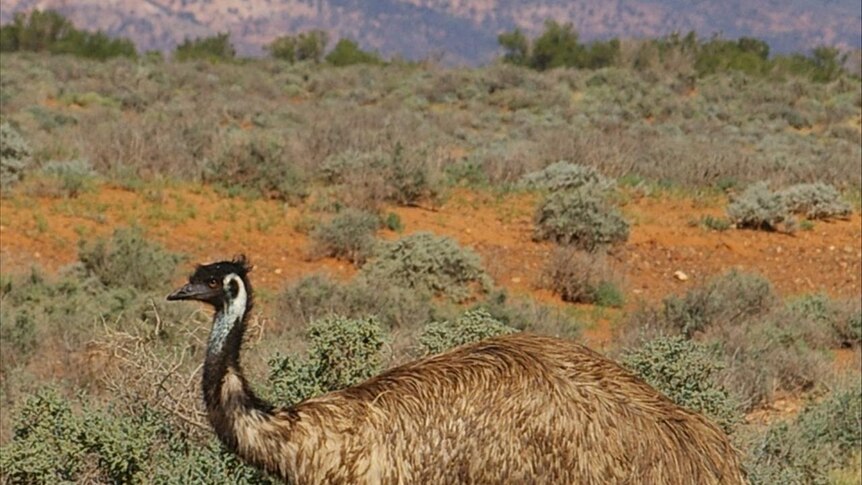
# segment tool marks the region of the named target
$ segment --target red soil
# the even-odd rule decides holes
[[[136,224],[144,228],[149,236],[173,250],[189,254],[190,263],[227,257],[244,251],[255,263],[257,284],[274,291],[289,281],[314,272],[326,272],[345,280],[356,272],[350,264],[330,259],[312,261],[307,257],[308,237],[301,231],[309,222],[325,216],[301,207],[291,207],[276,201],[232,199],[202,187],[145,188],[134,192],[106,185],[74,200],[31,196],[24,190],[0,202],[0,262],[3,274],[22,271],[35,264],[53,272],[76,259],[78,240],[110,235],[114,228]],[[706,215],[720,216],[726,201],[670,197],[646,198],[627,200],[622,209],[632,224],[629,241],[614,253],[613,265],[624,276],[626,297],[630,306],[641,300],[654,302],[671,292],[681,292],[715,274],[734,268],[762,273],[782,295],[817,292],[844,297],[859,297],[862,292],[862,220],[857,212],[847,220],[815,223],[813,230],[788,234],[746,230],[708,231],[691,223]],[[481,253],[486,268],[498,284],[515,294],[527,294],[544,302],[562,304],[552,293],[536,289],[536,279],[553,245],[531,241],[534,196],[521,194],[501,196],[459,190],[441,207],[434,209],[392,207],[401,218],[407,233],[423,230],[450,236]],[[607,321],[587,331],[587,339],[599,346],[611,339]],[[673,276],[678,270],[689,276],[685,282]],[[394,238],[398,235],[388,232],[381,237]]]

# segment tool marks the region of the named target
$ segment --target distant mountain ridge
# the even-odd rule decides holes
[[[260,55],[264,46],[277,36],[317,28],[330,32],[332,46],[339,37],[348,37],[358,41],[363,48],[376,50],[385,56],[397,55],[409,59],[440,57],[449,64],[478,64],[488,62],[499,53],[496,40],[498,33],[520,27],[532,37],[540,32],[546,19],[573,23],[583,39],[658,37],[674,31],[687,32],[694,29],[702,38],[718,33],[725,37],[752,36],[766,40],[775,52],[806,51],[823,43],[853,50],[862,47],[862,4],[857,0],[763,0],[755,2],[740,0],[534,0],[181,0],[4,0],[0,6],[0,21],[7,23],[15,12],[34,8],[59,10],[81,28],[132,38],[140,50],[170,50],[182,40],[227,31],[241,54]]]

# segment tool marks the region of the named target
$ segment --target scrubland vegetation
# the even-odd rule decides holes
[[[278,293],[261,292],[245,355],[259,393],[276,402],[288,404],[363,380],[395,364],[495,334],[525,330],[577,339],[586,324],[565,308],[570,302],[620,309],[610,354],[678,403],[706,414],[733,436],[753,483],[857,483],[862,467],[862,390],[859,386],[862,312],[858,298],[842,299],[823,294],[779,295],[765,277],[736,269],[655,302],[638,301],[625,291],[624,277],[607,263],[629,238],[633,225],[617,207],[627,196],[673,190],[693,198],[730,194],[726,217],[702,221],[713,230],[793,230],[860,211],[862,141],[860,80],[835,68],[836,53],[770,58],[761,43],[672,37],[658,41],[579,44],[563,26],[548,25],[554,35],[529,41],[515,32],[500,38],[507,50],[504,61],[482,68],[445,69],[429,63],[388,62],[341,42],[326,56],[321,32],[279,39],[271,45],[272,59],[236,60],[227,35],[184,43],[170,61],[155,55],[122,55],[103,61],[79,59],[71,49],[44,48],[57,55],[29,52],[3,53],[0,83],[0,172],[4,202],[23,194],[72,199],[108,183],[134,192],[158,183],[208,184],[230,197],[274,199],[310,213],[308,258],[337,258],[358,269],[348,282],[317,274],[286,282]],[[194,306],[164,303],[164,295],[193,262],[147,239],[145,227],[124,227],[105,240],[82,235],[76,263],[53,275],[36,268],[24,274],[1,273],[0,291],[0,479],[5,483],[274,483],[238,461],[216,443],[201,412],[198,375],[210,319]],[[510,295],[492,279],[477,253],[450,238],[426,232],[406,232],[391,206],[436,208],[458,187],[495,194],[519,191],[536,193],[532,238],[555,247],[538,280],[562,301],[553,305]],[[801,410],[765,423],[751,416],[788,395],[799,400]],[[5,26],[1,36],[3,51],[27,50],[17,34]],[[853,365],[836,371],[834,352],[852,352]],[[378,238],[384,226],[396,237]]]

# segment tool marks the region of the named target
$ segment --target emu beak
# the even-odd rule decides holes
[[[180,300],[200,300],[204,301],[214,296],[220,289],[213,290],[206,285],[198,283],[189,283],[167,296],[167,300],[171,301]]]

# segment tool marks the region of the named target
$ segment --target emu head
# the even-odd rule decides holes
[[[252,269],[245,256],[241,255],[232,260],[213,263],[205,265],[199,265],[190,277],[188,283],[168,296],[167,300],[198,300],[212,305],[216,311],[207,349],[208,356],[219,356],[226,349],[236,357],[245,323],[245,319],[252,307],[252,290],[246,274]],[[226,346],[226,342],[231,342],[234,344]]]
[[[229,261],[224,261],[198,266],[190,277],[187,284],[167,296],[167,300],[196,300],[211,304],[218,312],[229,308],[240,299],[244,300],[243,313],[251,306],[251,288],[247,276],[252,267],[244,255],[240,255]]]

